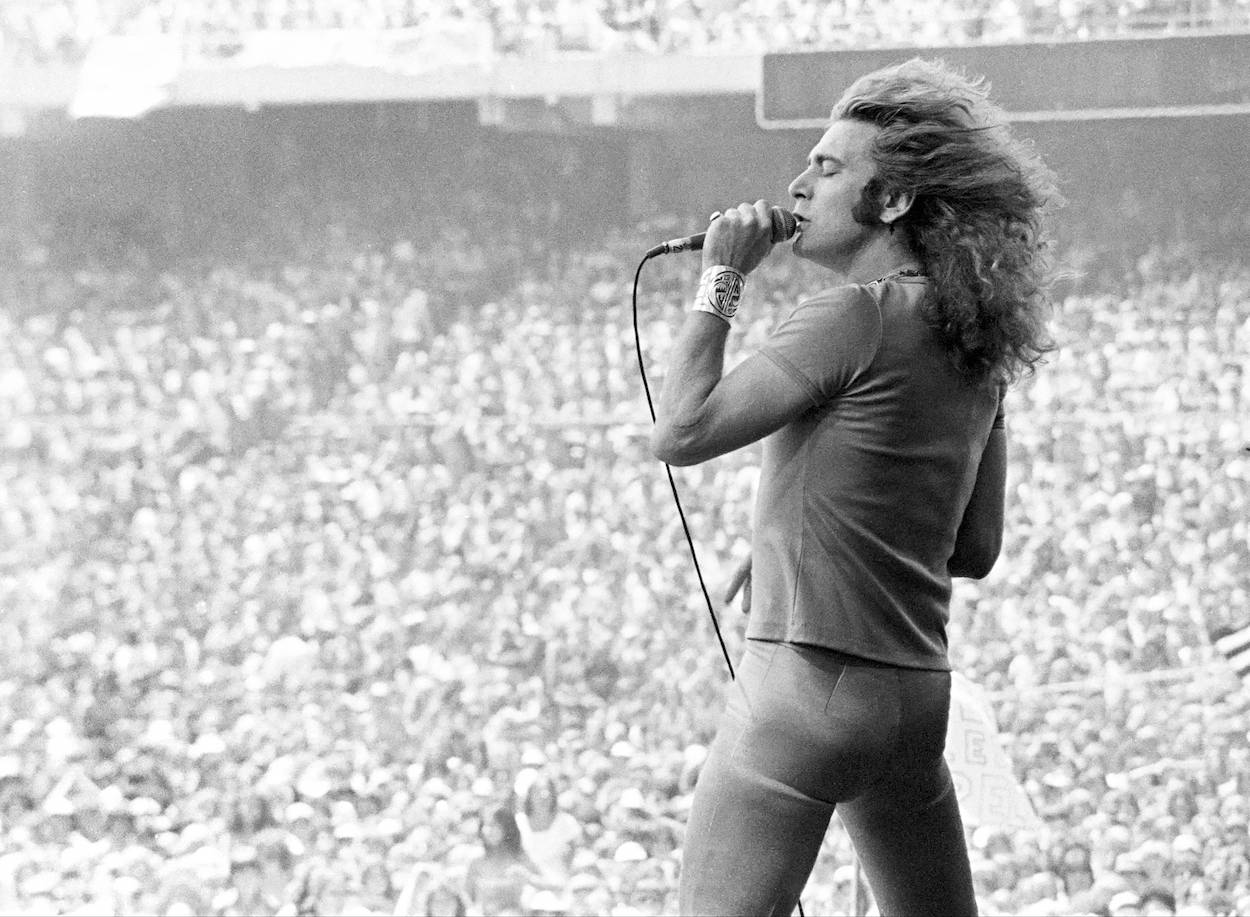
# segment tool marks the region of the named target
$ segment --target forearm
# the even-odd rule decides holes
[[[965,542],[959,545],[947,564],[947,573],[954,578],[962,578],[981,579],[987,576],[994,566],[1000,551],[1000,543],[989,542],[973,547]]]
[[[743,204],[711,223],[703,248],[703,271],[691,311],[686,316],[669,361],[661,391],[652,441],[654,455],[668,464],[685,465],[695,464],[749,444],[785,422],[793,392],[784,390],[777,394],[769,367],[745,373],[742,364],[723,380],[725,342],[742,293],[745,278],[772,249],[771,217],[765,200],[752,205]]]
[[[955,577],[982,578],[990,572],[1001,550],[1005,511],[1006,467],[1006,437],[1004,429],[993,429],[981,459],[975,486],[957,533],[956,544],[947,565],[949,574]]]
[[[730,327],[724,320],[705,312],[692,311],[687,314],[671,355],[656,408],[656,423],[652,438],[653,451],[658,458],[671,464],[688,464],[698,460],[698,446],[707,430],[709,415],[707,408],[709,397],[722,377],[725,345]]]

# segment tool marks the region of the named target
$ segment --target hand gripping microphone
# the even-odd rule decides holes
[[[787,210],[775,206],[770,209],[771,225],[771,240],[773,244],[790,240],[797,232],[797,222],[794,214]],[[658,255],[688,251],[698,251],[702,249],[707,233],[701,232],[687,237],[670,240],[654,247],[645,254],[644,260]],[[720,217],[718,212],[713,218]]]

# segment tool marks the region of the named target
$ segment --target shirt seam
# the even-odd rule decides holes
[[[780,354],[765,349],[760,351],[761,355],[768,359],[801,387],[813,407],[820,407],[821,402],[817,396],[820,392],[817,386],[789,360]]]
[[[881,348],[884,338],[884,329],[885,319],[881,301],[884,294],[883,284],[876,293],[868,292],[877,311],[878,323],[876,330],[876,340],[873,346],[872,355],[862,368],[856,373],[854,381],[871,370],[881,352]]]

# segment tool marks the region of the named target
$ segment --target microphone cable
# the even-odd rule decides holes
[[[671,467],[668,463],[664,464],[673,498],[683,529],[699,584],[731,681],[736,680],[734,668],[722,634],[719,622],[703,576],[695,545],[682,505]],[[632,290],[632,321],[638,367],[652,423],[656,421],[655,409],[645,368],[638,320],[638,287],[642,268],[650,259],[665,252],[652,248],[639,263],[634,278]],[[806,917],[801,900],[796,899],[799,917]]]
[[[683,508],[671,466],[664,463],[674,502],[681,522],[701,591],[731,680],[736,680],[734,668],[722,635],[718,619],[703,576],[695,545]],[[656,414],[644,363],[638,319],[638,288],[642,267],[658,252],[654,249],[645,255],[639,264],[635,274],[632,292],[632,316],[636,353],[640,375],[652,423],[656,423]]]

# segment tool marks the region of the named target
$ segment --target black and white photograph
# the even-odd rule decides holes
[[[1232,917],[1250,907],[1250,0],[0,0],[0,914],[16,917],[989,917]]]

